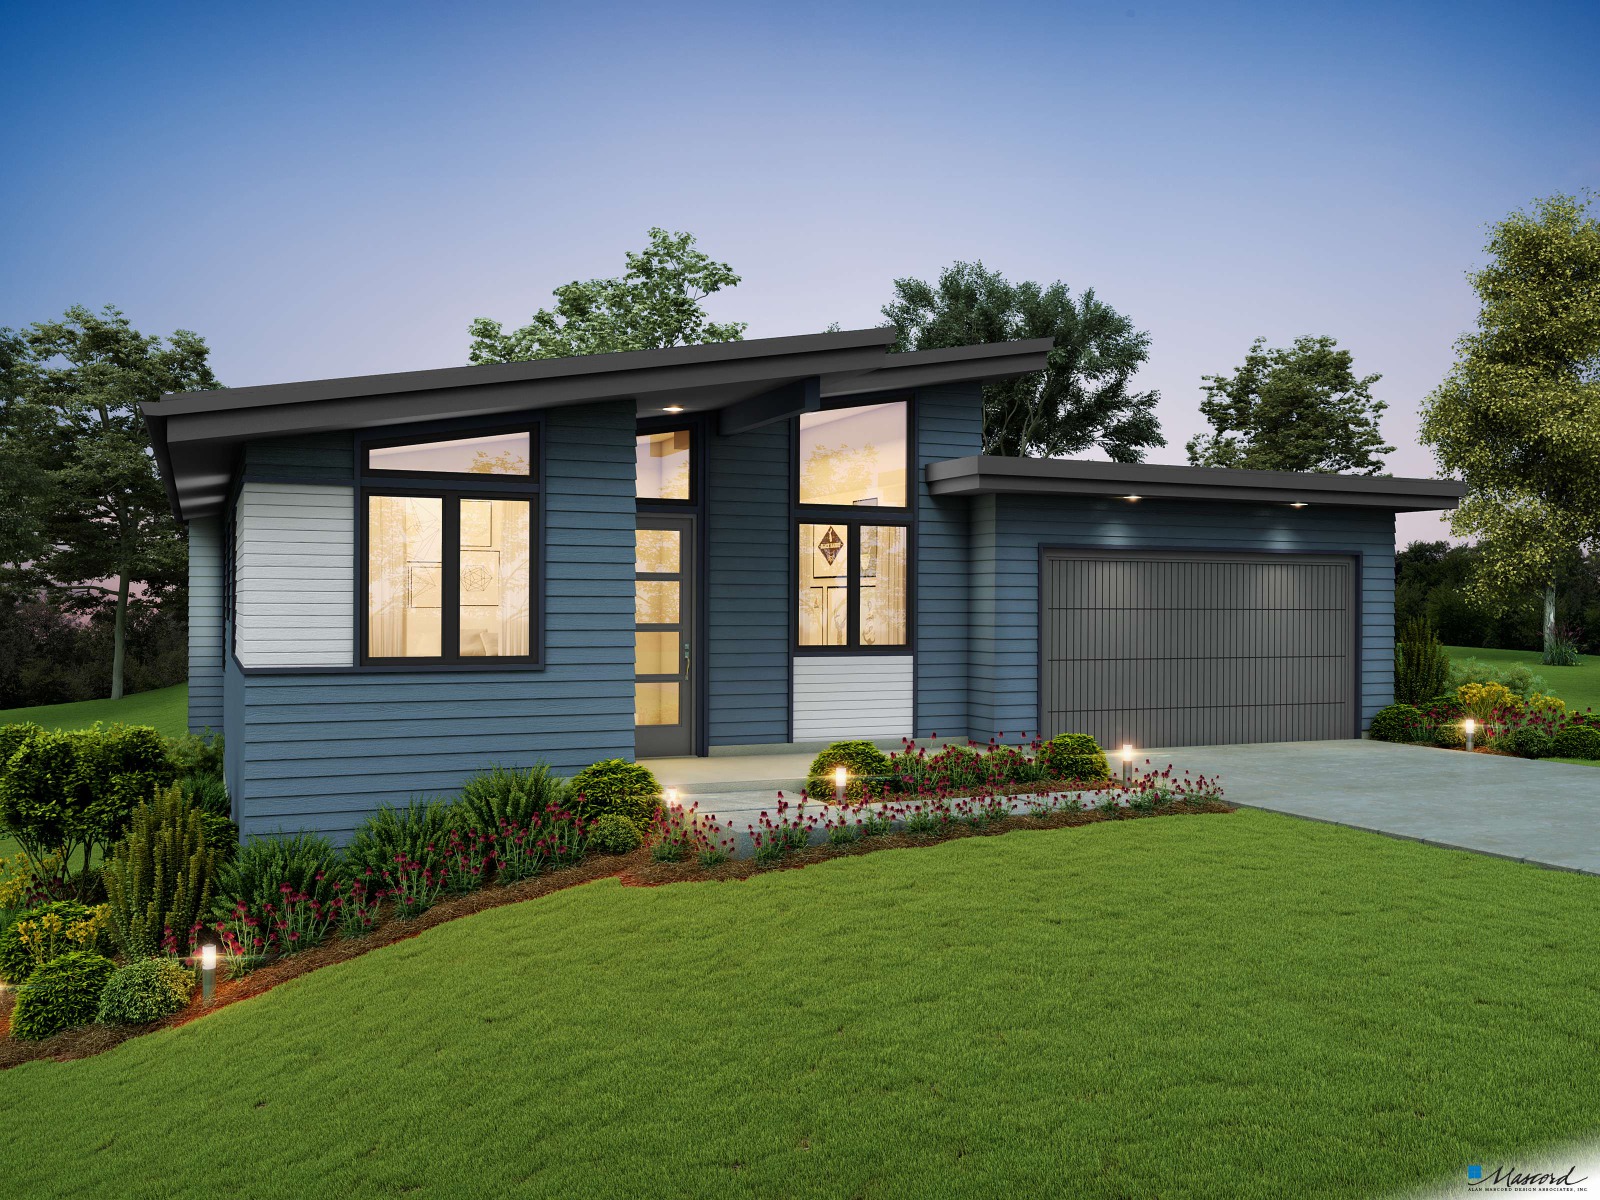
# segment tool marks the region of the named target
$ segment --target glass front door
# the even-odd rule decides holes
[[[639,515],[636,529],[635,668],[636,756],[643,757],[694,754],[693,620],[694,616],[694,520],[690,517]]]

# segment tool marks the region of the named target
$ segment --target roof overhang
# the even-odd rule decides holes
[[[429,420],[500,415],[612,400],[633,400],[639,417],[713,412],[742,404],[736,428],[782,419],[834,399],[1006,378],[1044,369],[1053,342],[1041,339],[899,354],[890,353],[897,332],[889,327],[748,341],[173,394],[142,406],[174,513],[181,521],[222,511],[242,445],[252,439],[377,428]]]
[[[1449,480],[1270,471],[993,456],[971,456],[927,465],[926,476],[931,494],[948,496],[1009,494],[1026,495],[1103,496],[1131,499],[1195,499],[1373,508],[1402,512],[1454,509],[1464,494],[1464,484]]]

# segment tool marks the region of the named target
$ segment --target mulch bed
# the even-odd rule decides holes
[[[131,1026],[90,1025],[66,1030],[41,1041],[25,1041],[8,1036],[14,991],[0,992],[0,1070],[43,1059],[65,1062],[104,1052],[133,1037],[184,1024],[230,1004],[252,998],[300,976],[410,938],[450,920],[615,876],[623,886],[651,887],[690,881],[738,881],[776,870],[797,869],[838,858],[861,856],[881,850],[922,848],[967,837],[994,836],[1017,830],[1043,830],[1160,816],[1234,812],[1234,807],[1218,800],[1200,802],[1180,801],[1153,812],[1063,812],[1044,816],[1014,815],[975,827],[954,823],[927,833],[890,833],[839,845],[826,843],[795,851],[772,865],[761,865],[748,858],[732,860],[708,869],[695,862],[654,862],[647,847],[621,856],[596,855],[581,864],[507,886],[491,885],[473,893],[447,898],[418,916],[404,920],[387,920],[371,934],[351,939],[336,935],[323,945],[274,961],[236,980],[223,979],[220,965],[211,1006],[203,1005],[198,992],[187,1008],[155,1024]]]

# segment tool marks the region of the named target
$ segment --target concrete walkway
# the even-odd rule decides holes
[[[1600,874],[1600,768],[1362,741],[1337,741],[1180,748],[1140,752],[1138,764],[1149,758],[1158,770],[1171,763],[1175,771],[1219,777],[1228,802],[1559,868]],[[717,816],[741,835],[762,810],[773,811],[779,790],[795,801],[810,754],[776,754],[706,759],[661,759],[648,762],[665,786],[678,788],[680,801]],[[739,837],[742,852],[748,852],[748,837]]]
[[[1600,874],[1600,768],[1365,741],[1338,741],[1181,748],[1149,753],[1159,766],[1169,759],[1179,769],[1219,777],[1229,802],[1565,869]]]

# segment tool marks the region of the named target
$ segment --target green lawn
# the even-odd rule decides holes
[[[1446,647],[1447,653],[1455,660],[1471,657],[1497,666],[1524,665],[1545,679],[1551,692],[1565,701],[1570,709],[1580,711],[1592,707],[1600,711],[1600,656],[1583,655],[1577,667],[1544,666],[1541,662],[1542,652],[1462,647]]]
[[[166,736],[180,736],[187,732],[187,683],[127,696],[118,701],[100,700],[5,710],[0,710],[0,725],[18,722],[33,722],[46,728],[67,730],[86,727],[97,722],[150,725]]]
[[[736,882],[628,889],[608,880],[458,921],[89,1061],[28,1064],[0,1077],[0,1124],[9,1138],[7,1196],[675,1196],[1351,1196],[1383,1193],[1600,1129],[1600,1074],[1580,1068],[1600,1053],[1600,880],[1253,811],[960,840],[931,849],[882,853]]]

